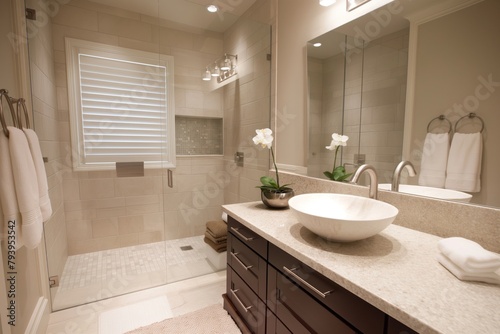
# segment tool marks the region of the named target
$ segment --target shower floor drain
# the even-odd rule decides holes
[[[186,246],[182,246],[179,248],[183,251],[192,250],[193,248],[192,246],[188,245]]]

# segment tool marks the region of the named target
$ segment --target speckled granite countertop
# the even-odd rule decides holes
[[[224,205],[223,211],[266,239],[327,277],[408,326],[421,333],[500,333],[500,286],[483,283],[460,281],[437,262],[437,242],[442,238],[393,224],[374,237],[351,243],[337,243],[329,242],[317,236],[301,225],[290,210],[268,210],[260,201],[247,203]]]

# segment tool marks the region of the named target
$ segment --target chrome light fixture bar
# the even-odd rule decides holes
[[[216,77],[218,84],[232,77],[237,74],[236,67],[237,69],[237,55],[225,54],[221,57],[216,60],[211,64],[207,65],[206,69],[203,73],[202,79],[205,81],[209,81],[212,77]]]

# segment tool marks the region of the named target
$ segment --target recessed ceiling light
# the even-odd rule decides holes
[[[207,8],[208,11],[214,13],[218,11],[218,7],[215,5],[209,5]]]
[[[316,43],[314,43],[313,46],[315,47],[319,47],[323,44],[318,42]]]

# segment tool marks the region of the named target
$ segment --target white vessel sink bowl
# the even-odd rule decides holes
[[[455,201],[464,203],[468,203],[472,197],[472,195],[463,192],[450,189],[438,188],[423,186],[415,185],[399,184],[399,192],[409,194],[428,197],[445,200]],[[379,184],[378,188],[382,190],[391,190],[391,184],[385,183],[387,184]]]
[[[302,225],[314,233],[322,237],[332,241],[343,242],[349,242],[364,239],[376,235],[392,223],[398,213],[398,209],[390,204],[380,201],[368,198],[344,194],[326,193],[312,193],[293,196],[289,201],[289,207],[296,216]]]

